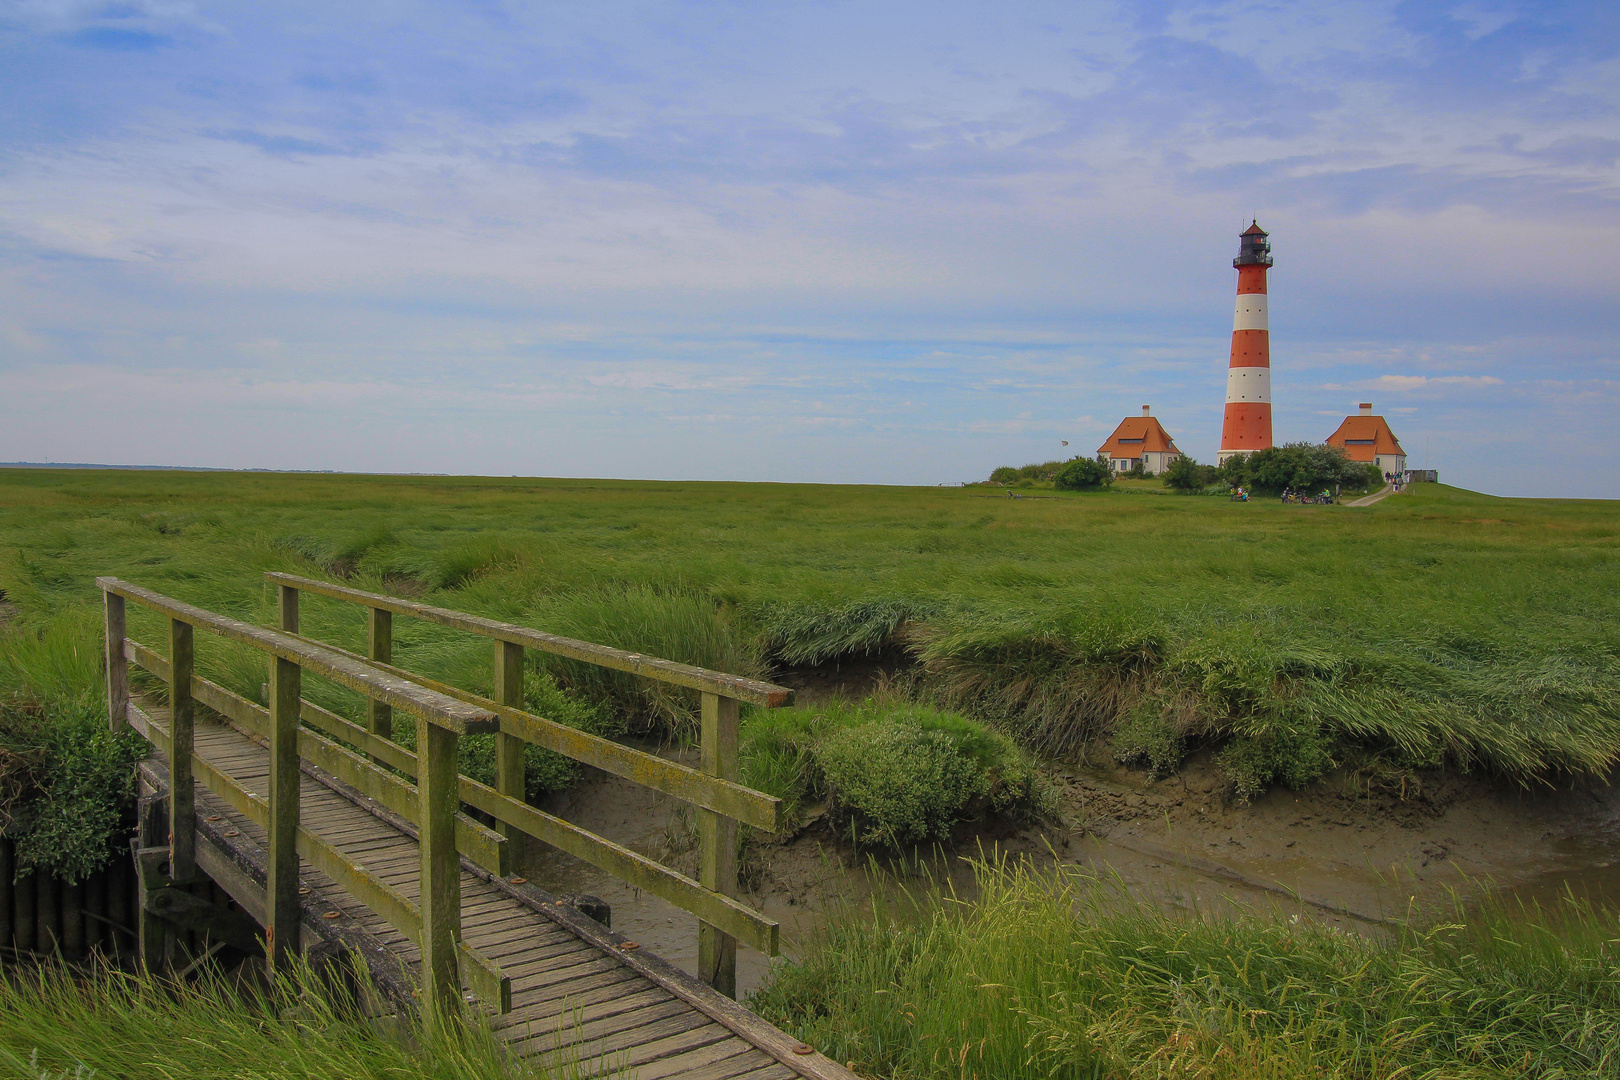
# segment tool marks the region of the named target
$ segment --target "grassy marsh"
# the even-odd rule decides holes
[[[108,572],[249,620],[269,621],[274,599],[258,578],[267,569],[331,575],[452,606],[738,672],[757,672],[880,649],[905,650],[920,666],[919,690],[939,704],[991,721],[1042,751],[1067,754],[1132,719],[1170,753],[1203,739],[1232,743],[1233,782],[1262,788],[1349,741],[1412,769],[1445,761],[1523,781],[1608,770],[1620,753],[1620,512],[1616,503],[1502,499],[1424,484],[1368,509],[1245,504],[1130,489],[1017,501],[976,488],[948,489],[439,477],[0,470],[0,585],[11,613],[0,638],[0,686],[53,699],[95,693],[95,574]],[[474,687],[489,683],[486,642],[400,619],[395,654],[406,665]],[[680,724],[690,702],[557,666],[563,685],[629,706],[650,723]],[[317,599],[304,612],[308,631],[354,647],[364,639],[359,609]],[[257,658],[203,641],[201,664],[224,682],[254,694],[263,678]],[[341,692],[314,687],[341,708]]]

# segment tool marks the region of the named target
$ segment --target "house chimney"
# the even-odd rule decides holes
[[[1364,402],[1359,404],[1360,414],[1363,416],[1372,416],[1372,404]]]
[[[1145,417],[1150,415],[1150,407],[1147,405],[1142,405],[1142,415]]]

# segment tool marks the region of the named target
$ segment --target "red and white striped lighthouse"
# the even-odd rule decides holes
[[[1217,461],[1271,447],[1272,439],[1269,337],[1266,274],[1273,263],[1268,235],[1255,222],[1241,234],[1240,254],[1232,264],[1239,271],[1221,443]]]

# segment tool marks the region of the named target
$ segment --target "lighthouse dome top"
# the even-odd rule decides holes
[[[1256,220],[1240,236],[1240,255],[1233,261],[1234,268],[1250,265],[1269,266],[1273,265],[1268,234],[1260,228]]]

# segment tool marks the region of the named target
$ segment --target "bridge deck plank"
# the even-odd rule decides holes
[[[599,1060],[634,1071],[645,1080],[686,1075],[711,1080],[791,1080],[795,1077],[847,1078],[852,1075],[819,1058],[817,1068],[791,1069],[732,1029],[634,967],[610,945],[584,937],[463,866],[462,886],[463,937],[512,979],[512,1012],[494,1019],[495,1034],[523,1055],[551,1064]],[[384,818],[312,776],[302,777],[301,823],[413,902],[419,899],[419,859],[415,840]],[[233,727],[198,716],[193,752],[255,794],[268,788],[268,753],[257,740]],[[300,877],[319,902],[381,943],[409,973],[421,970],[418,948],[388,922],[306,863]],[[224,835],[264,847],[266,832],[199,784],[196,812],[224,826]],[[166,710],[147,700],[145,710],[166,724]]]

